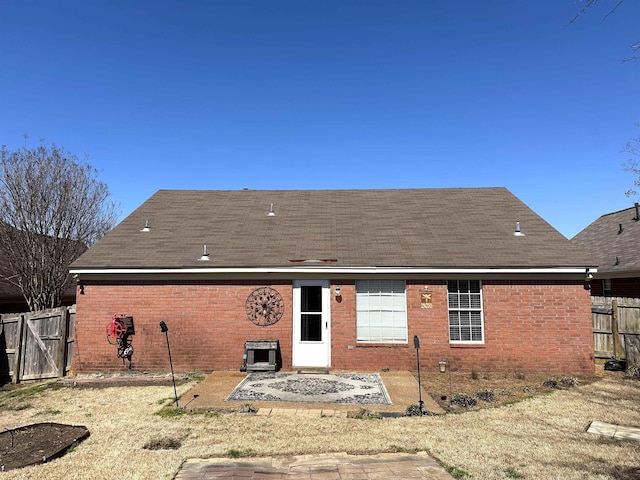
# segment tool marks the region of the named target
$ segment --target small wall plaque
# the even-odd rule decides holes
[[[421,308],[430,309],[433,307],[432,300],[432,292],[426,291],[421,291],[420,294],[421,304]]]

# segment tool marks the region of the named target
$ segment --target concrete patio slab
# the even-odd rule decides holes
[[[274,410],[281,415],[291,414],[277,412],[282,409],[315,411],[321,410],[321,416],[335,416],[328,412],[356,412],[362,408],[381,413],[392,413],[400,415],[404,414],[408,406],[418,404],[418,383],[416,377],[409,371],[394,371],[392,372],[381,372],[380,375],[391,400],[392,405],[365,405],[343,404],[278,402],[254,401],[250,402],[252,407],[258,409],[260,415],[274,415]],[[237,412],[246,402],[225,401],[226,398],[248,374],[237,371],[214,371],[181,398],[180,406],[189,402],[187,409],[197,411],[220,411]],[[444,410],[423,389],[422,394],[425,409],[435,414],[445,414]]]

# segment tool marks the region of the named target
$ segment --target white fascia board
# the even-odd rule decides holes
[[[465,268],[379,267],[330,267],[326,268],[310,267],[261,267],[253,268],[249,267],[235,268],[77,268],[69,270],[71,274],[166,274],[288,274],[387,274],[579,274],[587,272],[596,273],[598,268],[590,266],[580,266],[578,267],[526,267],[520,268],[516,267],[496,268],[485,267],[477,268]]]

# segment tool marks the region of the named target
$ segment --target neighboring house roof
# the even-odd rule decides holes
[[[160,190],[71,265],[74,273],[104,272],[130,269],[182,269],[190,271],[221,269],[332,268],[458,268],[573,268],[593,265],[586,255],[505,188],[455,188],[451,189],[425,189],[277,191],[246,190],[232,191],[202,191]],[[210,261],[199,261],[206,243]],[[515,222],[520,222],[523,236],[514,236]],[[141,232],[148,219],[151,231]],[[268,215],[272,203],[275,216]]]
[[[23,311],[28,311],[28,306],[21,289],[10,280],[17,281],[17,277],[19,276],[10,264],[8,253],[0,251],[0,310],[4,309],[2,305],[10,304],[13,308],[17,308],[20,310],[12,310],[12,312]],[[69,282],[63,296],[63,304],[69,304],[74,302],[76,294],[76,282],[72,281],[69,275]],[[76,249],[83,252],[86,250],[86,246],[79,242],[74,241],[73,244]],[[4,228],[10,228],[12,232],[18,232],[20,231],[4,223]]]
[[[603,215],[580,232],[572,239],[573,243],[580,246],[592,256],[594,263],[598,265],[599,276],[606,277],[619,277],[640,275],[640,223],[636,206],[623,210]]]
[[[0,299],[5,298],[22,298],[22,293],[19,287],[5,279],[13,276],[11,271],[7,268],[6,262],[0,259]]]

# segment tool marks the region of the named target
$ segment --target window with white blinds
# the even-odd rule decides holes
[[[482,288],[480,280],[453,280],[448,282],[449,333],[451,342],[465,343],[482,343],[484,340],[483,323],[482,300]]]
[[[356,319],[357,341],[362,342],[385,343],[407,343],[407,326],[405,280],[356,280]]]

